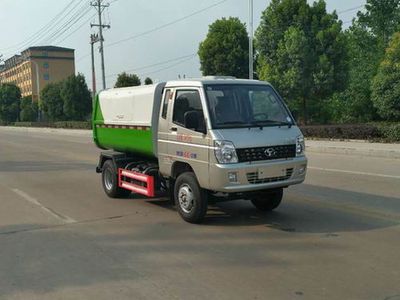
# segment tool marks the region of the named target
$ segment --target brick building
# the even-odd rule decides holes
[[[21,89],[22,97],[31,96],[35,102],[38,98],[38,86],[40,92],[47,84],[61,81],[71,75],[75,74],[75,66],[74,49],[51,46],[39,46],[35,47],[31,47],[25,50],[20,54],[14,56],[6,60],[4,65],[0,67],[0,83],[14,83]],[[39,77],[39,85],[37,85],[38,82],[37,73]]]

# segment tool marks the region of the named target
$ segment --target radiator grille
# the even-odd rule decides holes
[[[296,145],[281,145],[277,146],[271,146],[252,148],[244,148],[236,150],[238,156],[239,162],[248,162],[253,161],[270,160],[288,158],[292,158],[296,156]]]
[[[266,178],[261,178],[263,179],[258,178],[258,172],[255,172],[247,173],[247,179],[250,184],[259,184],[275,182],[284,181],[290,179],[293,173],[293,168],[288,168],[290,169],[286,169],[286,174],[285,176]]]

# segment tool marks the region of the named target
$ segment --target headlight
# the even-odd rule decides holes
[[[214,142],[214,149],[216,158],[218,162],[222,164],[237,163],[238,159],[235,148],[232,142],[228,141],[224,141],[218,140]]]
[[[304,155],[305,149],[305,143],[304,138],[303,136],[299,136],[298,138],[297,136],[296,143],[296,154],[297,156]]]

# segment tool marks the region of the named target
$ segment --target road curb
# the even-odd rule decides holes
[[[355,142],[341,142],[339,146],[336,142],[324,141],[314,141],[306,141],[306,151],[314,153],[325,153],[336,154],[353,155],[357,155],[371,157],[375,157],[396,159],[400,159],[400,144],[383,144],[377,143]],[[346,143],[348,145],[342,145]]]

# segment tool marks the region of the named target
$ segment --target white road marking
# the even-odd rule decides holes
[[[67,216],[62,215],[58,213],[57,213],[41,204],[38,200],[32,197],[26,193],[18,189],[15,188],[11,190],[25,200],[37,206],[47,213],[54,217],[55,218],[65,223],[76,223],[77,221]]]
[[[337,169],[321,168],[317,167],[313,167],[309,166],[308,169],[315,170],[330,172],[344,173],[349,174],[363,175],[367,176],[371,176],[387,178],[400,179],[400,176],[390,175],[376,173],[372,173],[355,171],[343,170]]]

